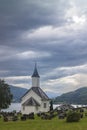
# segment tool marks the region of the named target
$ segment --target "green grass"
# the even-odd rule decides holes
[[[74,123],[67,123],[65,119],[61,119],[63,120],[57,118],[57,117],[51,120],[43,120],[38,117],[37,116],[34,120],[20,121],[12,122],[14,121],[4,122],[3,119],[0,119],[0,130],[87,130],[87,117],[85,117],[78,122]]]

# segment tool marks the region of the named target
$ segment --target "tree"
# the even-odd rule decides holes
[[[53,109],[53,101],[51,99],[50,104],[50,111],[54,110]]]
[[[3,109],[8,108],[12,100],[12,96],[13,97],[11,93],[9,85],[5,83],[5,81],[0,79],[0,110]]]

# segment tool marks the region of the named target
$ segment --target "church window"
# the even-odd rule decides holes
[[[46,103],[44,103],[44,108],[46,108]]]
[[[38,110],[38,106],[36,106],[36,110]]]
[[[23,110],[25,110],[25,106],[23,106]]]

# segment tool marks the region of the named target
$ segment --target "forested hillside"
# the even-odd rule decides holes
[[[13,95],[13,102],[20,102],[21,98],[28,89],[18,87],[14,86],[10,86],[11,92]]]
[[[82,87],[84,88],[81,88],[77,90],[63,94],[60,96],[59,96],[54,99],[54,103],[65,103],[78,104],[85,104],[83,105],[87,104],[87,87]]]

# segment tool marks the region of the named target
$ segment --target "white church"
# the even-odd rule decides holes
[[[50,105],[50,101],[49,97],[44,93],[46,92],[42,92],[44,91],[40,88],[40,77],[38,73],[36,64],[35,63],[34,73],[33,71],[32,80],[32,87],[25,93],[21,99],[21,110],[22,114],[28,114],[32,112],[36,113],[41,112],[48,112],[49,110]]]

